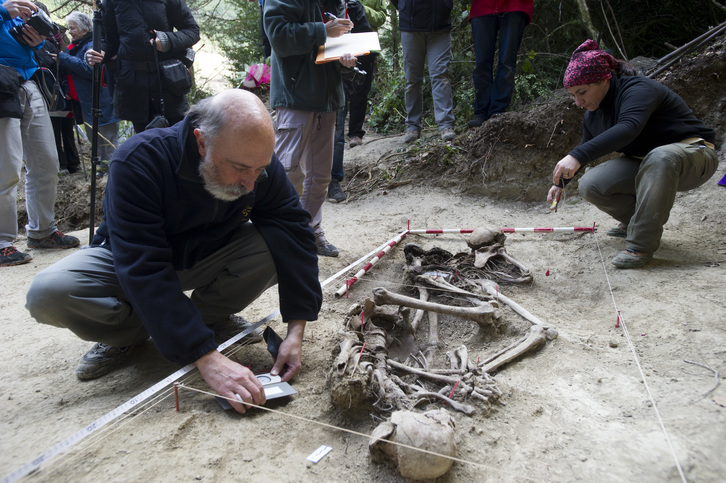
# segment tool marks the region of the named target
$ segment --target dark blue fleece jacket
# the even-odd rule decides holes
[[[281,312],[284,322],[295,319],[316,320],[322,301],[322,293],[318,278],[317,252],[308,212],[301,207],[298,197],[275,154],[267,170],[267,180],[257,182],[253,192],[233,202],[218,201],[206,191],[198,171],[199,157],[196,140],[193,135],[194,119],[188,117],[170,128],[149,130],[132,137],[118,147],[111,162],[104,201],[105,220],[98,229],[93,243],[113,250],[115,267],[121,287],[164,357],[180,364],[193,362],[217,347],[213,332],[204,323],[197,308],[182,291],[176,271],[193,267],[199,261],[224,246],[238,227],[249,220],[255,225],[268,245],[276,266]]]

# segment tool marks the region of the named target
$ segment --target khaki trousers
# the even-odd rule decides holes
[[[718,165],[718,156],[715,150],[699,142],[691,144],[677,143],[661,146],[649,152],[642,160],[626,156],[613,159],[587,170],[579,182],[579,192],[582,197],[613,217],[627,227],[626,248],[642,252],[654,253],[659,247],[664,225],[667,221],[678,191],[686,191],[704,184],[714,173]]]

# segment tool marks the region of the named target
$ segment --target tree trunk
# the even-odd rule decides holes
[[[580,12],[580,16],[581,20],[587,31],[591,39],[598,41],[600,44],[599,34],[592,21],[589,10],[586,0],[576,0],[577,5]],[[601,42],[600,47],[601,49],[605,50],[606,47]]]

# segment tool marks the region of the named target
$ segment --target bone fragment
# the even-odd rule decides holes
[[[474,265],[477,268],[483,268],[488,262],[492,258],[498,255],[498,249],[503,247],[498,244],[489,246],[475,250],[474,253],[475,258]]]
[[[510,256],[509,256],[504,247],[497,248],[497,254],[502,257],[510,263],[516,265],[522,272],[523,276],[528,277],[531,281],[531,274],[529,268],[523,265],[522,263]]]
[[[340,342],[340,352],[336,360],[336,367],[338,374],[342,376],[345,372],[347,367],[348,361],[353,350],[354,344],[358,342],[357,337],[353,337],[348,335],[344,340]]]
[[[477,294],[464,290],[448,282],[443,275],[435,276],[430,273],[426,273],[416,277],[416,280],[430,285],[443,291],[474,297],[481,298],[482,294]]]
[[[543,326],[548,329],[550,325],[543,322],[523,307],[511,299],[501,294],[497,289],[497,285],[494,281],[482,279],[477,282],[491,295],[496,297],[498,295],[499,300],[503,303],[511,307],[515,312],[519,314],[527,320],[534,324]]]
[[[414,335],[416,332],[419,324],[422,319],[424,314],[425,314],[425,310],[421,309],[417,309],[417,310],[411,323],[411,325]],[[428,301],[429,295],[428,290],[424,287],[418,287],[419,295],[419,299],[424,302]]]
[[[463,413],[469,416],[473,415],[475,413],[475,409],[473,406],[459,402],[449,398],[449,397],[435,392],[421,391],[416,393],[417,402],[423,399],[429,398],[433,398],[445,401],[450,405],[453,409]]]
[[[539,325],[535,325],[530,328],[529,334],[515,347],[506,349],[495,356],[496,357],[481,368],[482,372],[490,372],[509,362],[538,347],[546,342],[546,336],[543,327]]]
[[[435,374],[399,363],[393,360],[387,359],[387,364],[393,368],[402,370],[416,375],[448,384],[456,384],[459,378],[450,377],[445,375]]]
[[[431,311],[427,311],[429,326],[429,347],[437,347],[439,344],[439,332],[438,313]]]
[[[485,303],[477,307],[460,307],[421,301],[417,299],[399,294],[393,293],[383,288],[379,287],[373,290],[375,304],[384,305],[394,304],[456,316],[474,321],[481,326],[487,326],[491,324],[493,318],[499,319],[499,313],[491,304]]]

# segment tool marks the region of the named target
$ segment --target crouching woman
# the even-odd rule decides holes
[[[557,200],[564,185],[589,163],[615,151],[621,155],[587,170],[579,182],[579,194],[620,223],[608,231],[608,235],[625,238],[625,248],[611,261],[618,268],[637,268],[649,263],[659,246],[664,225],[667,221],[677,192],[693,189],[705,183],[717,170],[718,156],[714,147],[715,133],[698,119],[682,98],[666,87],[651,79],[636,76],[632,67],[601,50],[594,40],[586,40],[573,54],[564,76],[564,86],[573,97],[577,105],[586,109],[581,143],[556,164],[553,174],[553,185],[548,194],[548,201]]]

